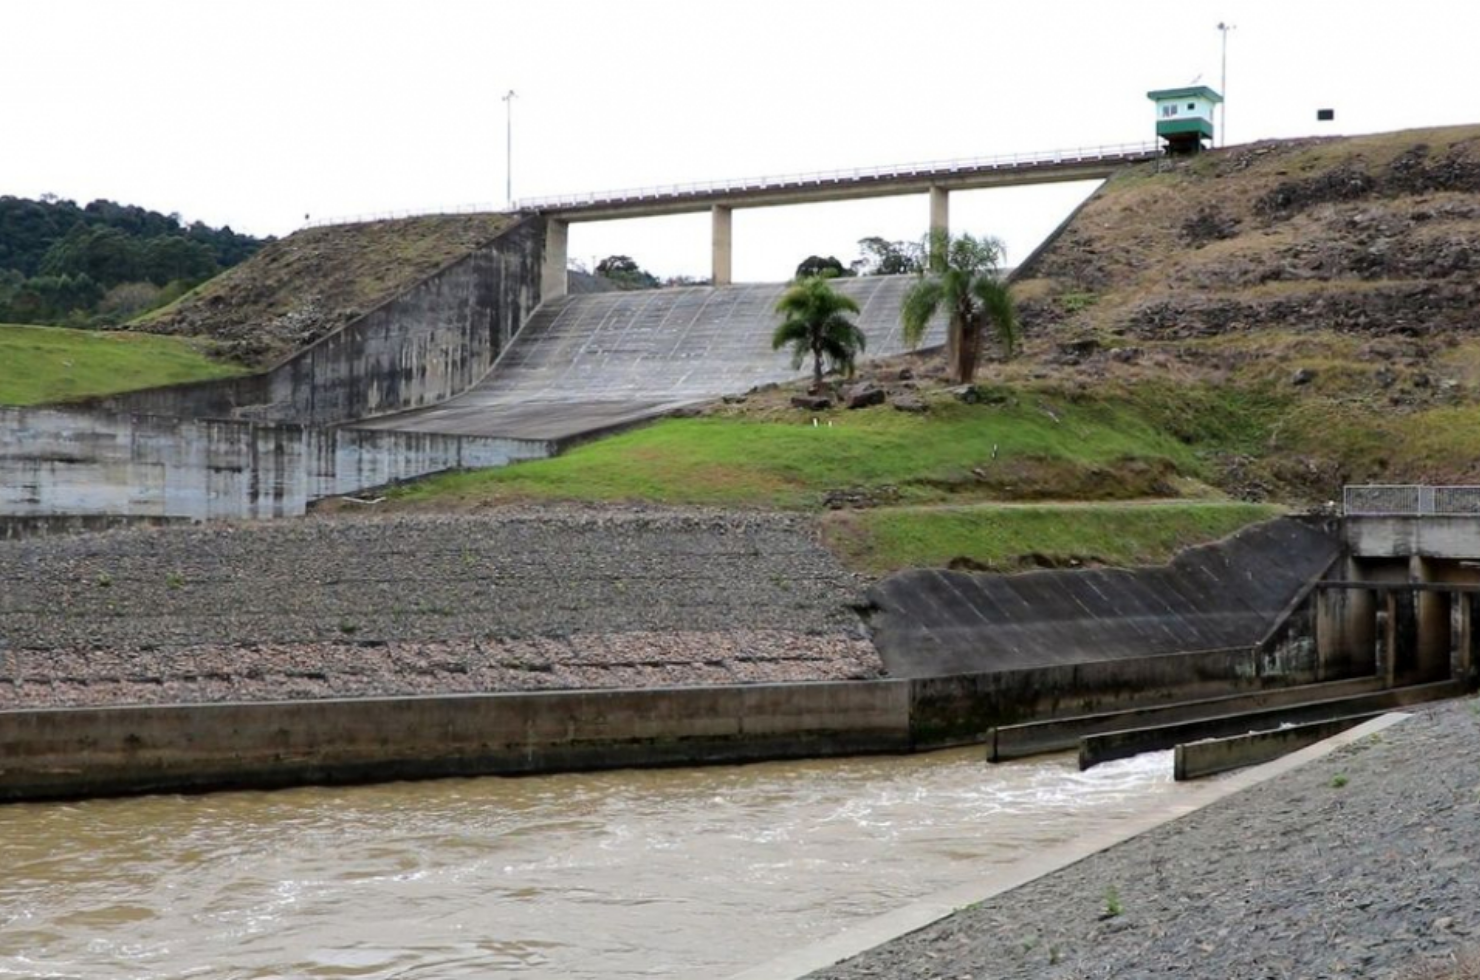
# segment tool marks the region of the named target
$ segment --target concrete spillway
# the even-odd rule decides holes
[[[435,406],[360,423],[356,427],[446,434],[560,440],[639,420],[685,405],[799,376],[788,351],[773,351],[769,340],[779,320],[773,310],[788,284],[754,284],[566,296],[541,306],[482,381],[459,396]],[[862,312],[856,319],[867,338],[869,357],[906,351],[900,327],[900,306],[913,277],[891,276],[840,280],[836,288],[857,300]],[[943,343],[944,325],[936,322],[926,336],[924,347]]]

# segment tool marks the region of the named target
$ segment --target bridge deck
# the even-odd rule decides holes
[[[640,188],[529,199],[516,202],[516,209],[557,215],[568,221],[591,221],[704,211],[714,206],[759,207],[888,196],[927,191],[932,187],[960,190],[1106,178],[1120,167],[1157,158],[1161,152],[1155,143],[1139,143],[1038,153],[898,165],[883,167]]]
[[[360,428],[560,440],[628,423],[685,405],[800,376],[786,351],[773,351],[769,341],[777,321],[773,309],[786,284],[753,284],[724,287],[701,287],[569,296],[541,306],[485,380],[463,394],[440,405],[356,424]],[[869,357],[906,351],[900,329],[900,305],[913,277],[891,276],[839,280],[837,288],[853,297],[862,309],[857,321],[867,337]],[[926,336],[925,346],[943,343],[944,325],[937,322]]]

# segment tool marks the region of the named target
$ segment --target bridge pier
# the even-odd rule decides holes
[[[732,210],[731,206],[715,204],[711,207],[712,227],[712,284],[716,286],[732,284]]]
[[[1449,676],[1452,644],[1450,594],[1432,591],[1420,591],[1414,596],[1417,633],[1415,645],[1413,669],[1416,675],[1423,680],[1438,680]],[[1410,577],[1414,582],[1429,583],[1436,580],[1435,570],[1430,560],[1414,554],[1410,560]]]
[[[1317,593],[1315,630],[1319,680],[1340,679],[1371,672],[1375,665],[1377,637],[1377,598],[1372,591],[1357,589],[1327,589]],[[1356,563],[1348,557],[1345,578],[1350,581],[1359,581],[1363,577]]]
[[[944,187],[937,185],[932,185],[929,190],[929,229],[932,239],[938,234],[949,234],[949,191]]]
[[[541,281],[541,301],[545,302],[565,296],[567,292],[568,240],[569,225],[567,221],[552,216],[546,218],[546,232]]]

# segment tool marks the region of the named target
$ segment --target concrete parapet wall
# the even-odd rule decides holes
[[[612,768],[636,765],[691,764],[908,750],[909,684],[888,682],[612,691],[0,712],[0,799],[9,800],[167,790],[261,787],[459,775]]]
[[[403,294],[374,309],[263,374],[240,378],[167,386],[90,400],[78,404],[106,411],[197,418],[232,418],[328,425],[431,405],[464,391],[484,376],[541,300],[540,279],[544,245],[544,219],[535,217],[521,220],[491,242],[421,282]]]
[[[540,458],[552,452],[546,443],[501,439],[116,414],[71,410],[0,407],[0,515],[11,519],[91,515],[191,519],[280,517],[302,515],[309,501],[449,469],[501,465],[517,459]]]

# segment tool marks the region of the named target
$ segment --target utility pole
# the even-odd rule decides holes
[[[513,99],[517,97],[515,91],[511,89],[502,98],[506,105],[506,205],[511,206],[513,202],[512,189],[512,105]]]
[[[1235,29],[1236,25],[1225,22],[1219,22],[1216,28],[1220,31],[1222,44],[1220,94],[1223,98],[1221,117],[1221,128],[1222,134],[1218,146],[1226,146],[1228,141],[1228,133],[1226,117],[1227,107],[1227,49],[1229,32]]]

